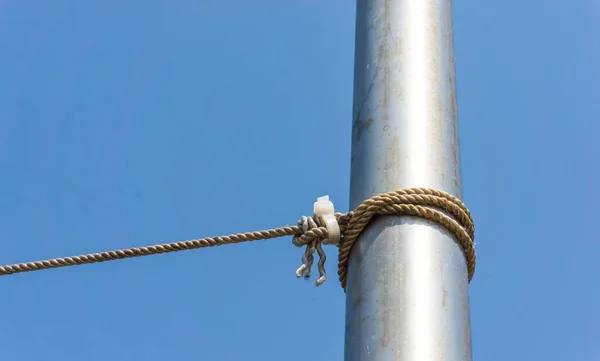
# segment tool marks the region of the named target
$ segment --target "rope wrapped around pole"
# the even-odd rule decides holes
[[[476,259],[474,244],[474,224],[470,213],[464,203],[457,198],[445,192],[426,188],[410,188],[380,194],[366,200],[353,211],[345,214],[335,213],[341,232],[341,240],[336,244],[339,248],[338,263],[338,277],[345,291],[349,258],[353,246],[373,217],[384,215],[411,216],[423,218],[441,225],[454,235],[461,245],[465,255],[469,282],[474,275]],[[329,243],[329,234],[320,217],[301,217],[297,225],[251,232],[168,243],[144,247],[140,247],[46,260],[0,266],[0,276],[47,269],[104,262],[108,261],[231,244],[276,238],[286,236],[293,236],[293,244],[298,247],[306,247],[302,260],[303,264],[296,272],[297,276],[309,278],[316,251],[319,256],[318,268],[320,276],[317,280],[317,286],[326,281],[325,266],[326,255],[321,245]]]

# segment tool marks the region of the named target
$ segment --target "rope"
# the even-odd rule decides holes
[[[437,223],[451,232],[461,244],[466,258],[469,283],[474,275],[476,259],[474,245],[474,224],[470,213],[466,206],[457,198],[444,192],[425,188],[412,188],[380,194],[364,201],[355,211],[348,214],[349,222],[343,230],[343,237],[340,247],[338,261],[338,274],[341,285],[345,290],[347,279],[347,272],[350,252],[354,244],[362,232],[373,217],[379,215],[396,215],[421,217]],[[444,212],[448,213],[456,219],[448,216]]]
[[[225,236],[203,238],[149,246],[132,248],[68,257],[24,263],[0,266],[0,276],[33,271],[103,262],[115,260],[188,250],[253,241],[269,239],[286,236],[291,236],[302,232],[301,227],[295,226],[280,227],[280,228],[236,234]]]
[[[342,235],[339,245],[338,266],[338,274],[342,287],[346,287],[349,258],[353,245],[373,217],[383,215],[414,216],[435,222],[450,231],[462,245],[467,263],[468,281],[472,279],[475,270],[474,225],[470,212],[464,204],[457,198],[444,192],[425,188],[411,188],[380,194],[366,200],[353,211],[345,214],[337,213],[336,216]],[[272,229],[214,237],[210,237],[143,247],[139,247],[61,258],[0,266],[0,276],[47,269],[96,263],[122,259],[188,250],[289,236],[293,236],[293,244],[298,247],[306,247],[302,260],[302,265],[296,272],[297,276],[309,278],[314,259],[315,251],[319,256],[317,286],[326,281],[325,267],[326,255],[322,248],[323,244],[331,244],[327,229],[319,217],[302,217],[296,226],[286,226]]]

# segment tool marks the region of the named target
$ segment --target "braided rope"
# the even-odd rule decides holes
[[[444,192],[425,188],[411,188],[380,194],[366,200],[353,211],[346,214],[336,214],[342,235],[339,245],[338,274],[342,287],[346,287],[349,256],[355,242],[373,217],[383,215],[416,216],[435,222],[450,231],[462,245],[467,263],[468,281],[472,279],[475,270],[474,225],[469,209],[457,198]],[[325,266],[326,256],[321,244],[329,244],[327,229],[318,217],[302,217],[297,226],[286,226],[278,228],[216,237],[210,237],[150,246],[133,248],[39,261],[0,266],[0,276],[33,271],[102,262],[165,253],[275,238],[286,236],[294,236],[292,242],[297,247],[307,246],[302,259],[303,264],[296,272],[298,277],[309,278],[315,251],[319,256],[318,268],[320,276],[317,280],[317,286],[326,281]]]

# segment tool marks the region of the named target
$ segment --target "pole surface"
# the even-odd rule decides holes
[[[357,7],[350,208],[355,208],[364,200],[379,193],[408,187],[430,187],[461,197],[461,185],[457,115],[455,92],[451,0],[358,0]],[[374,219],[354,246],[350,256],[346,305],[345,361],[472,361],[466,260],[461,247],[449,232],[433,223],[419,218],[387,216]]]

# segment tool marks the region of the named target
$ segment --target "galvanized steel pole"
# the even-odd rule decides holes
[[[461,184],[455,91],[451,0],[358,0],[357,7],[350,208],[355,208],[364,200],[379,193],[408,187],[430,187],[461,197]],[[349,264],[346,311],[345,361],[463,361],[472,360],[466,260],[461,247],[448,231],[428,221],[418,218],[389,216],[373,220],[353,248]]]

